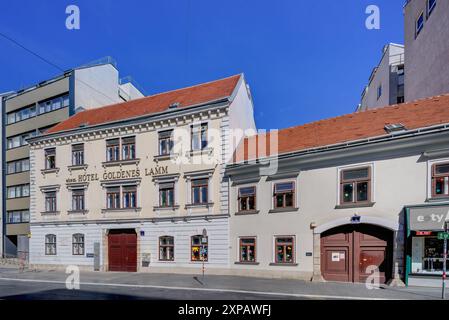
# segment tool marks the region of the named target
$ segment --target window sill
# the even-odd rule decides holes
[[[257,262],[246,262],[236,261],[238,262],[234,262],[234,264],[239,265],[258,265],[261,263]]]
[[[42,214],[40,215],[51,216],[55,216],[60,214],[60,211],[45,211],[40,213]]]
[[[103,213],[120,212],[139,212],[143,209],[139,207],[136,208],[126,208],[108,209],[102,209],[101,212]]]
[[[88,213],[90,211],[88,210],[70,210],[66,212],[70,215],[75,214],[80,214],[84,215]]]
[[[345,204],[337,205],[336,204],[335,209],[343,209],[356,208],[373,207],[375,204],[375,202],[369,202],[367,203],[355,203]]]
[[[178,205],[176,205],[174,206],[165,207],[161,206],[157,206],[153,207],[153,210],[156,211],[173,211],[178,209],[181,207]]]
[[[105,167],[121,166],[126,165],[130,165],[135,164],[135,165],[139,164],[140,160],[141,159],[132,159],[128,160],[110,161],[102,162],[102,166]]]
[[[269,266],[289,266],[293,267],[298,266],[298,263],[270,263]]]
[[[239,211],[235,213],[236,216],[245,215],[252,215],[257,214],[261,211],[257,210],[248,210],[246,211]]]
[[[440,197],[434,197],[426,199],[425,202],[433,203],[436,202],[444,202],[449,201],[449,196],[442,196]]]
[[[177,159],[175,158],[179,157],[179,154],[175,153],[177,154],[158,155],[154,156],[153,159],[156,162],[170,160]]]
[[[198,208],[208,208],[213,206],[215,204],[212,202],[208,203],[200,204],[189,204],[185,205],[185,209]]]
[[[42,169],[41,172],[43,174],[58,173],[60,169],[58,168],[53,168],[51,169]]]
[[[213,152],[213,148],[203,148],[205,149],[196,150],[192,150],[188,151],[188,155],[192,157],[192,156],[201,155],[208,154],[206,155],[211,155]]]
[[[82,164],[84,165],[74,165],[68,166],[68,170],[70,171],[81,170],[85,170],[89,167],[88,166],[87,164]]]
[[[269,213],[277,213],[292,212],[296,212],[300,209],[298,208],[291,207],[287,208],[277,208],[269,210],[268,214]]]

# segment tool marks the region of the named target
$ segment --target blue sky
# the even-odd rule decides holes
[[[351,112],[359,102],[362,89],[366,83],[372,68],[379,62],[383,45],[389,42],[403,43],[403,0],[324,0],[320,1],[290,0],[269,1],[237,0],[129,0],[125,1],[101,0],[56,1],[52,0],[18,0],[3,3],[0,21],[0,31],[59,66],[66,69],[106,56],[113,56],[117,61],[121,76],[131,75],[150,94],[187,86],[243,72],[251,87],[254,98],[257,127],[267,129],[288,127]],[[0,38],[0,92],[19,89],[59,74],[58,70],[43,62],[12,43]],[[365,8],[371,4],[379,5],[381,16],[381,30],[365,29]],[[79,5],[81,13],[81,30],[67,30],[65,8],[71,4]]]

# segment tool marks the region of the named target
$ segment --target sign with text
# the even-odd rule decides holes
[[[86,183],[100,180],[100,178],[104,181],[108,181],[119,180],[140,178],[142,175],[142,171],[138,168],[133,169],[122,170],[116,170],[106,171],[102,174],[94,173],[84,173],[72,178],[68,178],[65,183]],[[167,174],[168,172],[168,166],[157,166],[153,168],[145,168],[145,176],[151,176]]]
[[[444,230],[444,225],[446,221],[449,222],[449,205],[444,206],[434,206],[422,207],[410,208],[410,230],[417,231],[422,230],[435,231]]]

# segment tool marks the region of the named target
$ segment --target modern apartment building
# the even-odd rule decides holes
[[[361,102],[358,108],[359,111],[395,104],[404,103],[404,46],[397,44],[390,43],[385,46],[382,51],[382,57],[378,66],[374,68],[369,78],[369,82],[362,92]]]
[[[157,94],[133,101],[80,112],[49,130],[44,135],[30,138],[31,198],[31,213],[30,264],[34,267],[44,266],[61,267],[74,264],[88,270],[170,272],[200,272],[204,261],[205,269],[218,271],[228,269],[229,226],[228,191],[230,187],[224,176],[224,163],[231,157],[235,147],[246,134],[254,133],[255,127],[251,94],[242,74],[231,77],[172,91]]]
[[[234,163],[227,166],[226,175],[231,181],[230,202],[230,274],[309,279],[315,281],[378,282],[393,285],[413,285],[440,286],[443,269],[443,242],[436,235],[444,229],[444,222],[449,223],[449,95],[345,115],[279,131],[275,140],[271,140],[271,133],[246,139],[237,150]]]
[[[449,92],[449,1],[441,0],[408,0],[404,8],[404,19],[405,41],[406,56],[405,57],[406,72],[405,89],[405,100],[410,101],[426,97],[444,94]]]
[[[12,93],[2,99],[3,131],[3,163],[3,217],[2,222],[4,257],[27,257],[30,232],[29,220],[30,198],[30,165],[28,139],[42,134],[55,125],[82,110],[95,108],[106,105],[143,97],[142,93],[130,83],[121,83],[115,62],[110,58],[106,58],[86,65],[69,70],[54,78],[39,83],[31,87]]]

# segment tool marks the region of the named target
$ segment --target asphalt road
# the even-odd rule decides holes
[[[184,275],[123,273],[81,272],[80,277],[80,288],[72,290],[66,288],[67,275],[60,271],[29,271],[21,272],[13,268],[0,268],[0,299],[9,300],[219,300],[266,300],[286,299],[319,300],[327,299],[358,300],[387,300],[440,299],[440,291],[436,288],[397,288],[383,287],[373,290],[369,290],[362,284],[332,283],[312,283],[298,280],[276,279],[269,279],[207,275],[203,278],[190,275]]]

